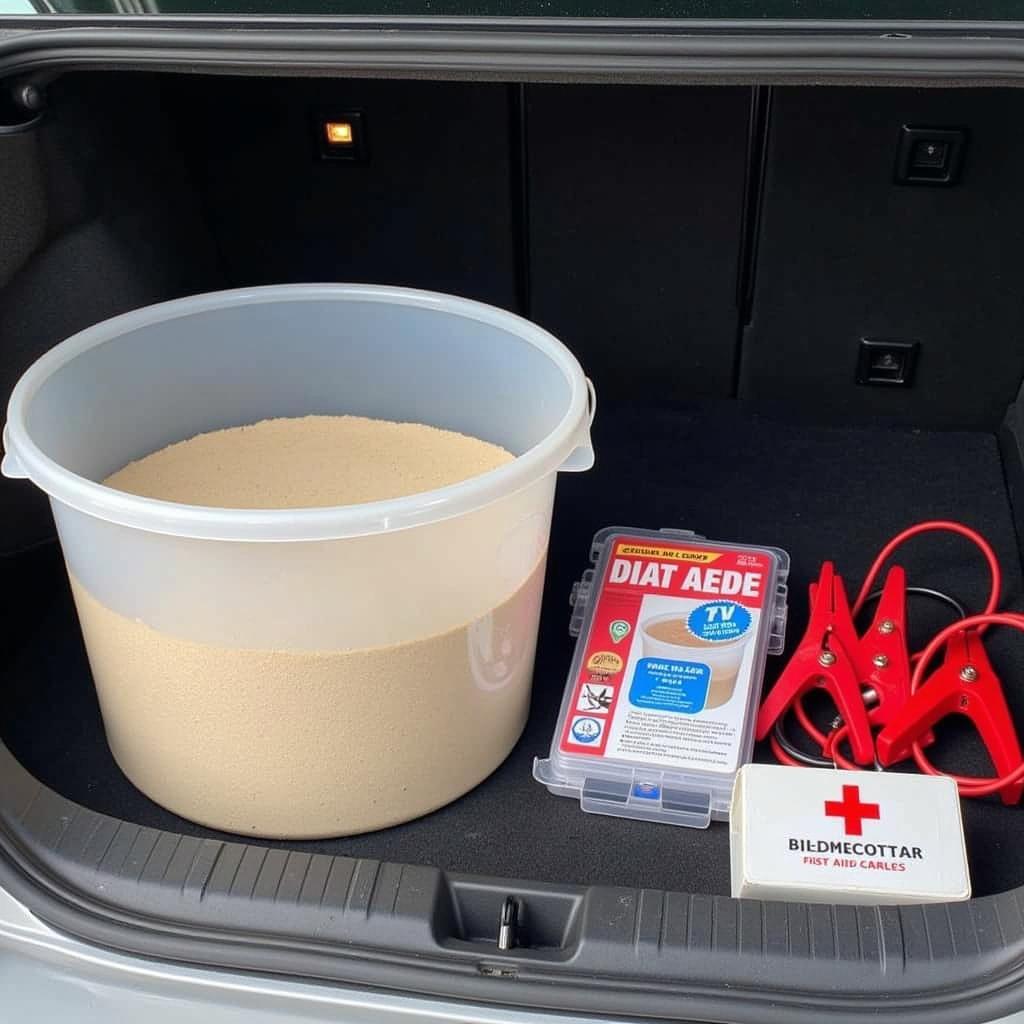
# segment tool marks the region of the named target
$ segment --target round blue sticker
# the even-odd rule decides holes
[[[577,742],[586,744],[595,743],[600,737],[602,730],[602,724],[600,720],[590,717],[577,717],[572,724],[571,731],[574,738]]]
[[[708,641],[729,641],[741,637],[749,630],[752,620],[751,612],[744,606],[734,601],[717,600],[697,606],[688,616],[687,625],[691,633],[697,638]]]

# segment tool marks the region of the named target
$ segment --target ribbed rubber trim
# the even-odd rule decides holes
[[[236,842],[202,839],[137,826],[77,806],[31,778],[4,747],[0,752],[0,884],[46,922],[89,942],[137,955],[240,970],[253,970],[474,1001],[582,1013],[756,1022],[818,1022],[826,1011],[834,1024],[873,1018],[937,1024],[991,1020],[1024,1008],[1024,924],[1020,890],[959,904],[881,908],[771,903],[657,891],[556,886],[446,874],[433,868],[310,854]],[[508,894],[519,898],[547,943],[500,954],[486,928],[475,929],[469,914],[498,908]]]

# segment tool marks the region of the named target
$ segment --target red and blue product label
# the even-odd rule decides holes
[[[774,597],[770,590],[774,565],[771,555],[754,550],[724,550],[696,542],[674,542],[621,535],[610,540],[612,547],[598,586],[589,634],[559,744],[561,752],[707,771],[735,771],[748,707],[761,614]]]

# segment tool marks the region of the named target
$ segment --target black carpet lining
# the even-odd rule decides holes
[[[683,407],[604,407],[594,428],[598,464],[590,473],[562,476],[556,505],[531,717],[518,747],[490,778],[465,797],[423,819],[380,832],[338,840],[266,845],[430,865],[457,872],[560,883],[636,886],[704,893],[729,893],[728,828],[716,822],[707,832],[586,815],[573,800],[553,796],[531,779],[532,760],[548,750],[572,650],[567,631],[570,586],[586,566],[592,534],[605,525],[691,528],[715,539],[782,546],[792,555],[789,646],[798,642],[806,620],[806,587],[824,558],[832,558],[854,590],[879,547],[899,529],[922,518],[957,518],[982,531],[995,547],[1005,570],[1004,605],[1021,608],[1022,584],[1019,557],[997,440],[990,434],[808,426],[729,402]],[[33,775],[77,803],[139,824],[203,836],[221,835],[186,821],[150,802],[124,778],[109,753],[59,555],[52,546],[3,561],[7,594],[18,594],[0,649],[5,668],[0,737]],[[1024,825],[1024,808],[1005,808],[995,801],[964,801],[975,894],[999,892],[1024,883],[1017,828]],[[972,608],[981,607],[988,589],[984,565],[965,541],[941,538],[915,540],[901,557],[913,583],[944,589]],[[989,648],[1024,734],[1024,637],[992,634]],[[990,770],[971,729],[952,722],[940,730],[937,758],[944,766],[970,772]],[[922,641],[949,616],[939,606],[913,601],[910,618]],[[781,659],[769,660],[769,680],[780,671]]]

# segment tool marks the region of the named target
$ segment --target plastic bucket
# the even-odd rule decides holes
[[[148,307],[96,325],[53,348],[26,372],[12,394],[4,436],[4,475],[29,478],[50,496],[112,751],[128,777],[154,800],[185,817],[225,830],[270,836],[314,837],[370,830],[418,816],[465,793],[504,760],[525,724],[556,473],[590,468],[593,393],[576,360],[556,338],[521,318],[475,302],[400,288],[342,285],[288,285],[209,294]],[[124,494],[99,482],[128,462],[173,442],[213,429],[308,413],[351,414],[431,424],[495,442],[517,457],[498,469],[448,487],[399,499],[343,507],[279,510],[232,510],[183,505]]]

